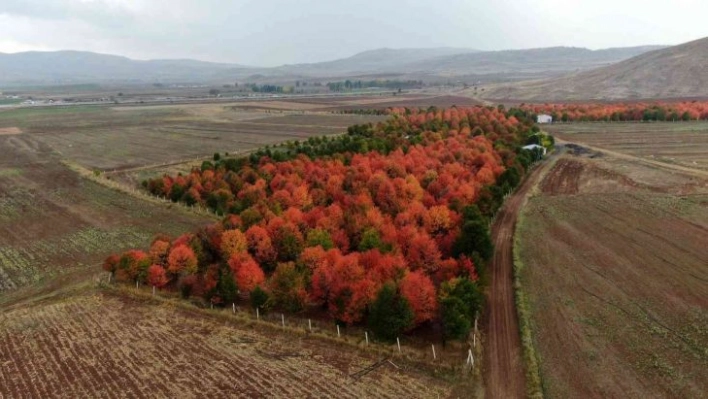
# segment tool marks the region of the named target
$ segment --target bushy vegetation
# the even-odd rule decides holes
[[[367,321],[378,338],[386,339],[426,323],[441,323],[449,339],[465,337],[481,304],[479,275],[493,251],[488,229],[490,219],[501,204],[505,194],[518,184],[535,156],[521,148],[534,133],[530,119],[516,117],[502,109],[487,107],[441,109],[390,109],[391,118],[384,123],[351,127],[347,136],[331,140],[313,140],[307,144],[289,144],[295,150],[280,161],[270,148],[248,159],[232,159],[215,156],[213,161],[185,176],[165,176],[145,182],[151,193],[187,203],[204,205],[226,215],[222,222],[176,238],[158,237],[147,252],[135,250],[108,258],[104,267],[122,281],[138,281],[179,291],[186,296],[200,296],[215,304],[228,303],[234,298],[233,282],[241,293],[250,293],[253,306],[274,306],[293,312],[319,306],[338,322],[351,324]]]

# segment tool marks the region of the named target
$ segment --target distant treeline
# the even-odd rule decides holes
[[[631,103],[627,104],[621,103],[558,104],[521,104],[520,108],[532,115],[547,114],[553,117],[553,121],[569,122],[614,121],[675,121],[708,120],[708,101],[691,101],[689,102],[681,102]]]
[[[423,82],[420,80],[407,80],[403,81],[399,80],[373,80],[367,81],[357,80],[355,81],[349,80],[333,82],[326,83],[331,92],[332,91],[338,92],[342,91],[375,87],[379,88],[396,89],[406,89],[419,88],[423,86]]]

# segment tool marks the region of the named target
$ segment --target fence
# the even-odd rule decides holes
[[[476,317],[470,341],[467,345],[444,345],[432,343],[424,338],[405,336],[398,337],[395,343],[388,344],[376,341],[373,332],[358,326],[347,326],[333,322],[310,317],[305,317],[273,311],[266,312],[243,304],[232,303],[224,307],[211,305],[205,310],[218,313],[221,317],[233,317],[238,320],[246,320],[284,331],[300,333],[312,337],[345,344],[379,354],[456,370],[475,371],[476,361],[482,350]],[[176,295],[155,289],[136,282],[135,286],[129,290],[142,296],[147,296],[160,300],[174,299]],[[109,284],[114,283],[110,272],[107,280]],[[193,307],[188,302],[178,299],[185,306]]]

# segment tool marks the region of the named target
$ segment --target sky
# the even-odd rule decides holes
[[[708,0],[537,0],[426,0],[404,1],[382,0],[24,0],[0,0],[0,52],[78,50],[121,55],[136,59],[186,58],[260,66],[315,62],[343,58],[362,51],[379,48],[457,47],[484,50],[496,50],[564,46],[586,47],[593,49],[651,44],[673,45],[708,36],[705,18],[708,13]]]

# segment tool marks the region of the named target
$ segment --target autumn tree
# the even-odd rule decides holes
[[[421,271],[416,271],[408,273],[401,281],[399,289],[402,297],[405,298],[414,314],[414,323],[417,325],[433,319],[437,313],[437,305],[436,290],[431,279]]]
[[[179,245],[171,249],[168,258],[168,266],[167,270],[171,273],[176,274],[186,273],[187,274],[194,274],[197,270],[198,263],[194,251],[189,247],[185,245]]]
[[[153,264],[148,268],[147,273],[147,283],[151,286],[159,288],[162,288],[169,283],[169,280],[166,271],[162,265],[157,264]]]
[[[246,292],[250,292],[257,286],[261,285],[265,280],[265,275],[263,271],[248,253],[237,253],[230,258],[228,262],[239,290]]]
[[[114,254],[109,256],[104,260],[104,262],[102,266],[103,270],[104,270],[111,273],[111,275],[115,275],[115,273],[119,264],[120,260],[120,256]]]
[[[240,230],[234,229],[233,230],[225,230],[221,236],[221,251],[224,259],[229,259],[238,254],[245,253],[248,247],[246,236]]]

